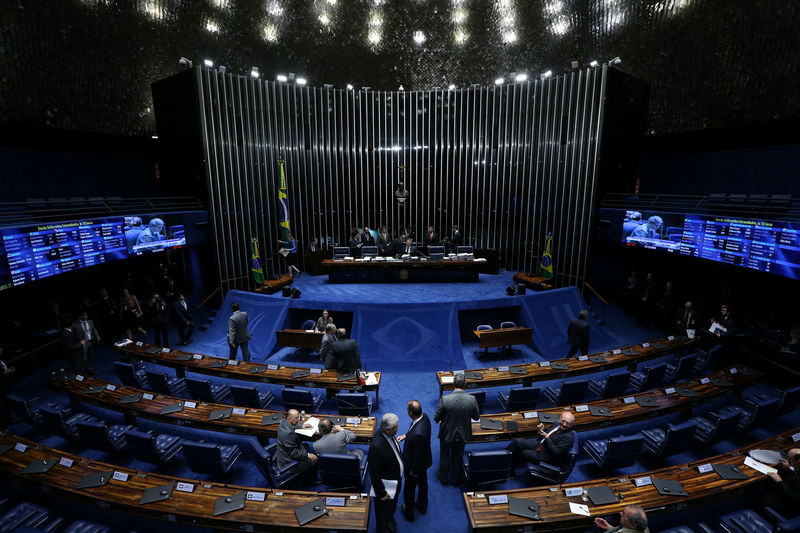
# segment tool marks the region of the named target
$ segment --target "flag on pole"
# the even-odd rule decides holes
[[[251,271],[253,278],[256,283],[261,283],[265,279],[259,253],[258,244],[258,238],[254,237],[251,240]]]
[[[541,258],[539,272],[542,277],[549,280],[553,278],[552,249],[552,235],[548,233],[546,240],[546,244],[544,253]]]
[[[279,221],[280,227],[280,240],[287,241],[290,234],[289,216],[288,209],[288,200],[285,170],[285,162],[282,160],[278,160],[280,171],[280,179],[278,193]]]

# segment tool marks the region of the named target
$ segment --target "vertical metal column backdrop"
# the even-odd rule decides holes
[[[346,244],[351,226],[388,227],[393,235],[411,226],[420,237],[430,224],[442,236],[449,235],[451,226],[458,223],[468,244],[499,250],[501,265],[509,269],[535,271],[548,233],[553,233],[553,260],[557,286],[581,285],[586,271],[607,74],[606,65],[550,78],[496,87],[410,92],[355,91],[310,87],[261,80],[197,68],[209,192],[221,285],[224,290],[253,288],[250,272],[250,237],[258,237],[267,274],[284,272],[283,258],[279,257],[277,193],[279,177],[278,159],[285,160],[290,221],[302,265],[303,247],[313,238],[332,237],[335,242]],[[397,202],[392,193],[401,180],[410,194],[404,206]]]

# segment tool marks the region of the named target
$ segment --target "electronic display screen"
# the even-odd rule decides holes
[[[128,255],[139,255],[161,251],[186,245],[185,227],[183,223],[183,218],[179,215],[150,214],[152,215],[125,216],[124,232]]]
[[[659,249],[671,252],[679,252],[683,233],[684,219],[683,215],[628,210],[626,214],[623,223],[622,241],[630,246],[638,246],[650,249]]]

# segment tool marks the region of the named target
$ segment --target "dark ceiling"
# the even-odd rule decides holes
[[[149,83],[176,73],[178,57],[185,56],[196,62],[208,57],[232,72],[247,74],[254,65],[268,78],[291,72],[308,77],[309,85],[369,86],[377,90],[424,90],[436,86],[491,85],[497,77],[522,72],[534,76],[551,68],[555,75],[569,68],[574,59],[584,66],[592,60],[606,61],[621,56],[621,69],[651,83],[650,131],[663,133],[800,118],[800,2],[790,0],[224,0],[3,0],[0,5],[0,121],[130,135],[155,134]]]

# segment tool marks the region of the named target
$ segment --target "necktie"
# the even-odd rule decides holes
[[[536,450],[537,452],[541,452],[542,451],[544,446],[544,441],[547,439],[543,439],[541,443],[537,446]],[[551,437],[557,433],[558,432],[558,428],[548,435]]]
[[[82,324],[85,334],[86,341],[91,340],[90,331],[88,327],[88,323],[85,321],[83,321]]]

